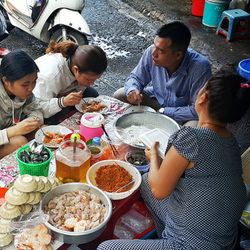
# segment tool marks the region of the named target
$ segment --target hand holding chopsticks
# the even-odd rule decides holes
[[[119,154],[115,146],[113,145],[111,140],[103,124],[101,125],[104,132],[106,136],[110,143],[111,148],[114,155],[114,156],[118,156]]]

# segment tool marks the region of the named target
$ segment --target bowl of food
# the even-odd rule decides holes
[[[36,132],[35,137],[36,142],[40,144],[44,144],[46,147],[53,148],[58,148],[60,144],[64,139],[66,135],[70,134],[73,132],[71,130],[64,126],[56,125],[50,125],[42,128],[42,130],[40,129]],[[44,133],[48,135],[49,136],[45,136]]]
[[[98,162],[94,164],[88,169],[86,177],[88,183],[94,186],[99,188],[105,192],[110,199],[115,200],[120,200],[128,197],[139,188],[142,180],[139,170],[129,163],[124,161],[116,160],[104,160]],[[127,186],[125,185],[130,184]]]
[[[117,137],[125,143],[133,147],[141,149],[145,149],[145,146],[139,137],[143,134],[153,129],[157,128],[165,133],[168,137],[172,134],[179,129],[179,124],[169,117],[165,115],[158,113],[149,112],[145,111],[146,112],[132,112],[128,114],[125,114],[119,117],[114,123],[114,130]],[[166,143],[167,145],[167,140]]]
[[[129,150],[125,157],[126,162],[130,163],[131,164],[141,172],[147,172],[149,169],[150,163],[145,154],[144,150],[140,149],[131,149],[133,150]]]
[[[45,224],[51,231],[52,237],[62,242],[69,244],[84,244],[93,240],[100,236],[105,229],[107,224],[111,217],[112,213],[112,205],[110,200],[104,192],[98,188],[85,183],[67,183],[56,187],[43,197],[39,207],[44,213],[49,215],[49,221]]]

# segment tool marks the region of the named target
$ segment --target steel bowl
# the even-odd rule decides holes
[[[145,112],[133,112],[131,113],[122,115],[122,116],[117,119],[114,123],[114,130],[117,137],[125,143],[131,146],[142,149],[145,149],[145,145],[143,145],[142,141],[140,144],[136,143],[131,143],[129,140],[129,135],[126,134],[124,130],[134,125],[135,126],[144,126],[148,128],[149,129],[153,129],[158,128],[162,130],[169,136],[179,129],[180,128],[177,122],[176,122],[168,116],[160,114],[161,113]],[[141,134],[138,130],[138,135],[137,133],[138,139]]]
[[[126,114],[133,112],[146,112],[144,111],[151,112],[157,112],[152,108],[147,106],[139,105],[141,106],[135,105],[130,105],[132,106],[127,109],[126,110]]]
[[[67,183],[56,187],[46,194],[43,198],[38,208],[44,210],[45,205],[47,205],[50,200],[65,193],[75,191],[81,189],[89,192],[99,197],[101,201],[106,207],[108,210],[108,215],[104,221],[100,225],[95,228],[82,232],[70,232],[58,229],[50,224],[49,222],[46,222],[46,226],[51,230],[51,235],[56,239],[61,242],[69,244],[73,244],[77,245],[87,243],[94,240],[102,234],[105,229],[107,224],[111,217],[112,213],[112,206],[111,202],[109,198],[103,191],[98,188],[88,184],[82,183]]]

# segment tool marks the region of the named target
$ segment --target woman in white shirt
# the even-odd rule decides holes
[[[93,88],[91,87],[98,78],[100,78],[107,67],[107,60],[105,52],[99,47],[95,45],[87,45],[79,46],[71,41],[65,41],[57,44],[53,41],[51,41],[45,55],[35,60],[39,68],[37,84],[33,92],[43,109],[45,120],[45,124],[57,124],[60,118],[75,108],[75,105],[79,104],[79,103],[83,97],[94,97],[98,96],[98,92]]]

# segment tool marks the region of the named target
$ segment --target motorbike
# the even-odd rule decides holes
[[[62,41],[69,40],[74,41],[76,44],[81,45],[88,44],[87,36],[91,36],[91,32],[87,23],[81,14],[85,4],[85,0],[44,0],[0,0],[0,8],[8,24],[7,30],[9,31],[13,28],[16,27],[44,42],[48,44],[51,39],[58,43]]]
[[[1,11],[0,12],[0,41],[1,41],[8,37],[9,34],[7,30],[7,24],[5,19]],[[1,61],[1,60],[6,54],[10,52],[9,50],[2,48],[0,48],[0,63]]]

